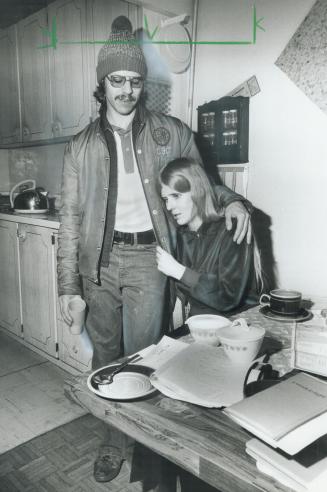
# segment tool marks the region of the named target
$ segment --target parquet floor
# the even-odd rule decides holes
[[[96,456],[98,447],[102,440],[103,424],[97,419],[91,415],[87,414],[16,447],[0,456],[0,492],[95,492],[99,491],[116,492],[141,492],[142,488],[140,483],[129,483],[129,468],[125,462],[118,477],[110,483],[99,484],[93,480],[93,463]]]

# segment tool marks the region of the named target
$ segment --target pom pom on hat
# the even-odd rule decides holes
[[[132,71],[138,73],[144,78],[146,77],[147,69],[145,58],[142,50],[132,32],[132,25],[128,18],[124,16],[118,16],[112,23],[111,29],[112,30],[106,43],[99,51],[97,67],[96,69],[98,83],[107,75],[115,71],[124,70]]]
[[[111,27],[111,31],[112,33],[125,32],[129,32],[131,35],[133,30],[132,25],[130,21],[127,17],[122,15],[122,16],[117,17],[112,23]]]

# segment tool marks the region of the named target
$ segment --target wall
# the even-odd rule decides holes
[[[8,150],[4,149],[0,149],[0,193],[6,192],[9,190],[10,184],[9,172],[8,155]]]
[[[325,252],[327,241],[326,213],[327,205],[325,194],[327,179],[327,117],[273,64],[314,3],[314,0],[258,0],[256,4],[257,18],[265,17],[261,23],[266,32],[258,30],[256,44],[245,46],[211,46],[203,45],[197,47],[195,69],[194,108],[205,101],[221,97],[255,73],[262,91],[250,100],[250,175],[248,195],[252,203],[271,218],[271,232],[279,282],[281,286],[298,289],[313,296],[327,296],[327,257]],[[199,5],[197,40],[243,40],[252,38],[252,2],[245,0],[200,0]],[[196,130],[196,110],[194,109],[193,125]]]
[[[41,186],[49,192],[49,196],[54,197],[60,195],[61,178],[63,162],[63,157],[65,144],[56,144],[37,147],[28,147],[16,149],[12,149],[8,151],[9,172],[10,184],[9,189],[15,184],[23,180],[30,179],[35,179],[37,186]]]

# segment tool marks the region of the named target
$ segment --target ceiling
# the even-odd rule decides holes
[[[0,0],[0,28],[5,28],[13,24],[33,13],[48,5],[52,0]]]

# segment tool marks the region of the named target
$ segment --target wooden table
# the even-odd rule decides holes
[[[130,402],[115,402],[103,399],[92,393],[86,386],[87,374],[70,379],[66,383],[66,394],[95,416],[116,427],[136,440],[223,492],[246,492],[265,491],[274,492],[291,490],[259,472],[253,459],[245,453],[245,444],[252,436],[217,409],[208,409],[168,398],[157,392],[142,401]],[[293,324],[277,322],[265,319],[256,307],[239,315],[246,319],[253,325],[266,327],[267,339],[281,345],[281,350],[272,357],[275,366],[284,373],[290,370],[290,347]]]

